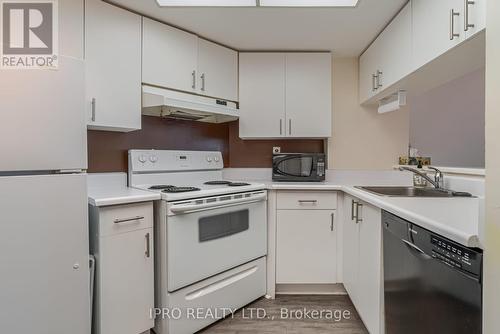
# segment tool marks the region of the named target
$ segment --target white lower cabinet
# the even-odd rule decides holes
[[[90,206],[91,230],[91,253],[96,257],[96,268],[94,301],[93,328],[95,334],[138,334],[151,329],[154,325],[154,321],[150,316],[150,312],[154,305],[154,274],[153,245],[153,203],[145,203],[97,208]]]
[[[337,282],[336,240],[337,236],[336,215],[336,193],[306,192],[279,192],[278,196],[276,258],[276,284],[332,284]],[[296,209],[280,209],[280,207],[291,208]]]
[[[383,298],[382,243],[381,214],[381,209],[370,205],[353,197],[346,195],[344,199],[343,252],[343,275],[344,285],[368,331],[372,334],[384,333]]]

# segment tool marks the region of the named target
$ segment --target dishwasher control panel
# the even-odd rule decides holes
[[[454,242],[435,235],[431,235],[432,253],[432,257],[440,260],[449,265],[466,271],[475,275],[479,275],[481,270],[480,265],[481,261],[477,258],[482,256],[481,254],[471,249],[462,246]]]

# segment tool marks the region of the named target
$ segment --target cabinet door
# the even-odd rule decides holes
[[[377,59],[380,58],[376,56],[377,50],[377,45],[375,40],[367,50],[363,53],[359,59],[359,100],[361,104],[373,96],[376,92],[376,86],[375,77],[377,69]]]
[[[202,39],[198,39],[198,77],[199,81],[198,85],[200,94],[224,99],[234,101],[238,101],[238,53],[235,51]]]
[[[359,210],[359,217],[363,219],[359,224],[359,266],[356,304],[356,308],[369,332],[373,334],[381,333],[381,326],[383,325],[382,316],[383,307],[382,304],[383,286],[382,277],[382,245],[381,210],[366,203],[361,203],[362,205]]]
[[[142,72],[142,79],[143,83],[190,92],[198,92],[197,82],[198,38],[197,36],[144,17],[143,22]]]
[[[378,57],[377,61],[380,72],[377,82],[379,87],[376,91],[380,91],[395,83],[410,73],[412,68],[412,33],[411,4],[409,2],[381,34],[378,39],[379,47],[382,52]]]
[[[144,332],[154,326],[154,321],[150,317],[150,311],[154,306],[153,249],[153,229],[145,229],[100,238],[100,255],[98,259],[98,274],[100,281],[99,291],[101,300],[97,311],[100,316],[98,326],[100,334],[114,333],[127,334],[135,334]]]
[[[463,22],[463,0],[412,0],[413,32],[413,63],[415,69],[420,67],[437,57],[458,44],[464,39]],[[453,22],[453,33],[460,35],[450,40],[451,30],[452,26],[451,22]],[[451,10],[460,14],[453,17],[453,21],[451,21]]]
[[[332,124],[331,119],[332,110],[331,106],[332,102],[332,86],[331,82],[332,76],[332,72],[331,68],[332,58],[330,53],[288,53],[286,56],[286,73],[285,78],[286,94],[286,133],[287,137],[330,137],[332,133]]]
[[[85,21],[86,39],[86,108],[89,128],[106,130],[129,131],[141,128],[141,17],[130,12],[98,0],[86,0],[86,17]]]
[[[342,231],[343,231],[342,239],[343,245],[343,270],[342,268],[344,286],[354,304],[356,305],[358,299],[359,293],[357,289],[358,282],[359,244],[359,224],[356,223],[354,216],[355,203],[356,199],[350,196],[346,195],[344,197],[344,215]]]
[[[306,284],[310,283],[323,284],[336,283],[336,234],[335,211],[331,210],[277,210],[277,232],[276,283],[289,283]]]
[[[240,53],[239,60],[240,117],[239,122],[239,135],[243,138],[262,138],[285,137],[285,55],[282,53]]]
[[[466,14],[468,14],[467,18],[466,18],[468,23],[474,27],[470,26],[466,29],[465,26],[466,21],[463,26],[465,32],[466,38],[470,38],[478,32],[482,31],[486,26],[486,0],[474,0],[473,3],[468,3],[464,0],[463,2],[464,10],[463,8],[464,13],[464,19]]]

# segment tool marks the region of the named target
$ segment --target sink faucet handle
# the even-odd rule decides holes
[[[434,178],[436,182],[437,183],[442,187],[444,176],[442,172],[437,168],[436,167],[428,166],[428,168],[435,171]]]

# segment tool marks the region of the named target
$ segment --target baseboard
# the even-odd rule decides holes
[[[347,294],[347,293],[342,283],[338,283],[336,284],[276,284],[276,294],[285,294],[308,295],[343,295]]]

